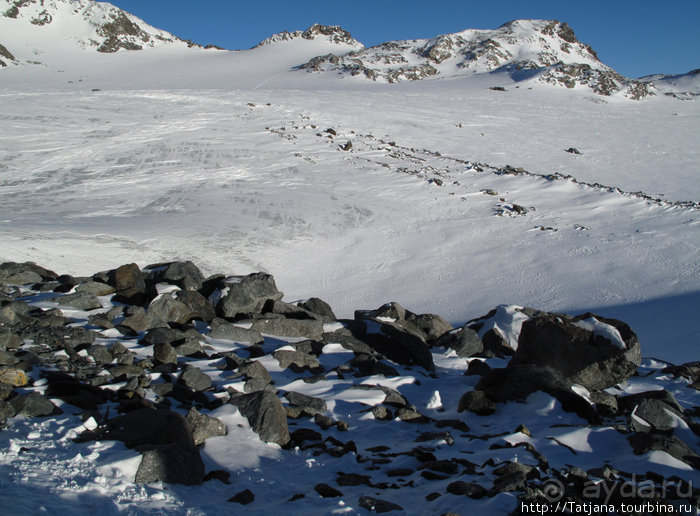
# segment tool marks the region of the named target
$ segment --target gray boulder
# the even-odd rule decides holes
[[[243,328],[220,318],[216,318],[211,321],[211,331],[209,334],[210,338],[229,340],[237,342],[246,342],[254,344],[261,343],[265,341],[259,331]]]
[[[30,417],[39,417],[62,413],[61,409],[55,406],[50,400],[38,393],[33,392],[31,393],[19,395],[12,398],[9,401],[17,415],[24,415]]]
[[[282,446],[286,445],[290,440],[290,436],[287,424],[286,412],[279,398],[271,392],[265,390],[234,396],[228,402],[237,406],[242,415],[247,418],[251,427],[260,437],[264,442],[272,442]]]
[[[274,279],[271,275],[263,273],[254,273],[246,276],[233,276],[225,278],[222,282],[221,288],[217,291],[220,298],[215,306],[218,315],[225,318],[235,318],[243,315],[260,314],[268,301],[276,301],[281,300],[284,294],[277,289]],[[213,295],[217,295],[216,291]]]
[[[200,485],[203,481],[205,468],[199,452],[195,446],[179,443],[151,447],[141,451],[142,459],[134,479],[134,483],[148,483],[160,481],[173,484],[194,485]]]
[[[68,294],[54,299],[59,305],[71,307],[80,310],[90,311],[95,309],[102,308],[102,305],[99,299],[93,294],[84,292],[80,293],[77,292],[72,294]]]
[[[322,339],[323,333],[323,321],[315,319],[292,319],[281,316],[275,317],[266,317],[252,320],[251,330],[266,334],[287,337],[301,337],[318,340]]]
[[[195,290],[200,289],[205,278],[197,266],[192,261],[178,261],[172,262],[147,265],[143,270],[145,281],[155,284],[160,283],[166,283],[176,285],[184,290]]]
[[[196,446],[204,443],[207,438],[226,435],[227,431],[226,427],[222,421],[216,418],[200,413],[193,406],[186,415],[186,419],[191,425],[193,439]]]
[[[634,374],[641,362],[641,351],[637,337],[625,323],[591,314],[585,314],[568,320],[550,314],[530,318],[523,323],[518,342],[518,348],[508,366],[532,364],[553,369],[568,385],[579,384],[590,390],[601,390],[615,385],[627,379]]]
[[[483,344],[477,333],[469,327],[465,326],[454,330],[448,331],[431,343],[432,346],[446,347],[453,350],[461,357],[472,357],[482,352],[484,348]]]

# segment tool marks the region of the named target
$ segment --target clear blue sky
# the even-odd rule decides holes
[[[514,18],[555,19],[569,23],[580,40],[594,47],[602,61],[624,75],[634,77],[656,73],[677,74],[700,68],[700,0],[680,0],[672,2],[652,2],[620,0],[535,0],[466,1],[450,0],[408,0],[398,1],[376,0],[321,0],[291,1],[273,0],[253,2],[230,0],[113,0],[111,3],[143,19],[149,24],[204,45],[210,43],[229,49],[247,49],[275,32],[301,30],[316,22],[328,25],[340,25],[368,47],[389,40],[425,38],[470,28],[493,29]]]

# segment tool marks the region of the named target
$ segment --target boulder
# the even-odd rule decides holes
[[[187,363],[184,367],[178,379],[178,382],[196,391],[202,391],[207,389],[212,386],[212,381],[210,377],[204,373],[198,368]]]
[[[223,436],[227,434],[227,429],[223,422],[217,418],[202,414],[193,407],[189,411],[186,416],[186,420],[190,423],[194,444],[197,446],[204,443],[209,437]]]
[[[327,409],[326,403],[323,399],[309,396],[296,392],[293,391],[285,393],[285,397],[289,402],[292,405],[312,410],[314,412],[325,412]]]
[[[17,415],[24,415],[30,417],[39,417],[62,413],[61,409],[57,407],[47,398],[36,392],[26,394],[22,394],[10,399],[9,401]]]
[[[533,364],[552,369],[569,385],[578,384],[589,390],[601,390],[615,385],[625,380],[634,374],[641,362],[641,351],[637,337],[625,323],[587,313],[583,315],[567,320],[551,314],[533,317],[523,322],[518,342],[518,348],[507,367],[525,364]]]
[[[350,328],[356,338],[368,344],[371,348],[397,363],[410,366],[417,365],[429,371],[434,371],[434,365],[430,351],[427,344],[419,334],[408,330],[400,324],[392,322],[386,322],[382,319],[361,319]]]
[[[0,265],[0,284],[7,285],[15,284],[20,285],[45,281],[52,281],[57,279],[59,275],[54,272],[39,266],[32,262],[16,263],[18,262],[5,262]]]
[[[115,288],[110,285],[100,282],[89,280],[85,281],[85,282],[77,284],[75,288],[75,293],[85,294],[89,294],[95,296],[104,296],[113,294],[116,292]]]
[[[211,338],[229,340],[237,342],[246,342],[254,344],[261,343],[265,341],[259,331],[243,328],[220,318],[216,318],[211,321],[211,331],[209,335]]]
[[[176,299],[172,293],[165,293],[157,296],[149,305],[147,309],[147,315],[154,319],[168,323],[185,324],[198,315],[188,306],[184,303]]]
[[[271,275],[263,273],[255,273],[245,276],[233,276],[223,279],[218,293],[219,300],[215,305],[216,311],[219,316],[232,319],[241,316],[256,314],[260,314],[268,301],[276,301],[282,299],[283,293],[277,289],[274,279]],[[217,296],[217,291],[212,295]]]
[[[433,346],[443,347],[454,350],[459,357],[471,357],[482,352],[484,348],[483,344],[477,333],[471,328],[464,326],[444,333],[430,344]]]
[[[251,427],[260,437],[264,442],[272,442],[282,446],[286,445],[290,440],[290,436],[287,424],[286,412],[279,398],[271,392],[263,390],[247,394],[233,396],[228,402],[237,406],[242,415],[246,417]]]
[[[199,452],[195,446],[179,443],[153,446],[141,451],[142,459],[134,479],[134,483],[148,483],[160,481],[173,484],[194,485],[200,485],[203,481],[205,468]]]
[[[228,502],[237,503],[243,505],[247,505],[253,502],[255,498],[254,493],[248,489],[240,492],[235,495],[228,500]]]
[[[89,311],[103,307],[100,301],[94,294],[83,292],[77,292],[72,294],[68,294],[54,299],[59,305],[71,307],[80,310]]]
[[[314,356],[300,351],[284,350],[278,350],[273,353],[273,357],[278,361],[281,368],[283,369],[290,368],[295,372],[299,373],[305,370],[308,370],[315,374],[319,374],[324,371],[318,359]]]
[[[198,290],[202,285],[205,278],[197,266],[192,261],[178,261],[174,262],[162,263],[148,265],[144,267],[143,272],[145,281],[154,285],[158,283],[166,283],[176,285],[183,290]]]
[[[465,393],[460,399],[458,407],[458,412],[462,412],[466,410],[480,416],[485,416],[493,414],[495,412],[496,408],[495,402],[491,399],[481,390],[473,390]]]
[[[123,265],[116,269],[109,272],[107,283],[114,287],[116,291],[112,301],[135,305],[145,305],[153,296],[153,292],[147,292],[146,284],[142,273],[137,264],[133,263],[127,265]]]
[[[400,506],[394,503],[369,496],[365,495],[359,498],[359,505],[369,511],[379,513],[383,513],[397,510],[400,511],[405,510]]]
[[[212,321],[216,316],[214,308],[209,300],[200,293],[193,290],[181,290],[176,293],[176,300],[186,306],[192,314],[192,318],[208,322]]]
[[[265,317],[252,320],[251,330],[266,334],[294,338],[299,337],[320,340],[323,334],[323,321],[315,319],[292,319],[281,316],[275,317]]]
[[[314,297],[304,301],[297,302],[298,306],[314,314],[325,322],[332,322],[337,320],[337,318],[329,304],[322,300]]]

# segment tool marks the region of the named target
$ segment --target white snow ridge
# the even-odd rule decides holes
[[[0,418],[0,514],[374,514],[513,514],[559,503],[623,513],[622,503],[660,512],[698,513],[700,409],[697,316],[700,299],[699,74],[625,78],[611,69],[561,20],[514,20],[492,30],[467,30],[423,40],[393,41],[367,48],[342,27],[319,25],[271,36],[250,50],[226,50],[183,40],[105,2],[85,0],[0,0]]]

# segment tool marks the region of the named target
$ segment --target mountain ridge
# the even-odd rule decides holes
[[[663,94],[684,99],[692,98],[698,89],[696,77],[680,80],[657,75],[639,79],[631,79],[623,76],[600,61],[596,52],[591,46],[578,40],[574,31],[567,23],[554,20],[512,20],[493,30],[471,29],[424,39],[389,41],[367,48],[341,26],[314,24],[305,30],[273,34],[249,50],[226,51],[231,57],[266,48],[266,58],[274,54],[279,73],[292,71],[385,83],[498,75],[503,78],[498,84],[546,85],[580,90],[602,96],[620,96],[638,100],[660,93],[655,84],[660,81]],[[201,58],[189,53],[189,49],[224,49],[210,45],[203,46],[154,27],[135,16],[108,3],[89,0],[0,0],[0,69],[14,66],[47,65],[60,71],[76,49],[95,51],[102,54],[113,54],[164,47],[201,65]],[[244,75],[253,72],[247,66],[251,59],[234,61],[217,62],[217,66],[240,67]],[[287,49],[299,48],[303,41],[304,53],[287,52],[288,56],[281,58]]]

